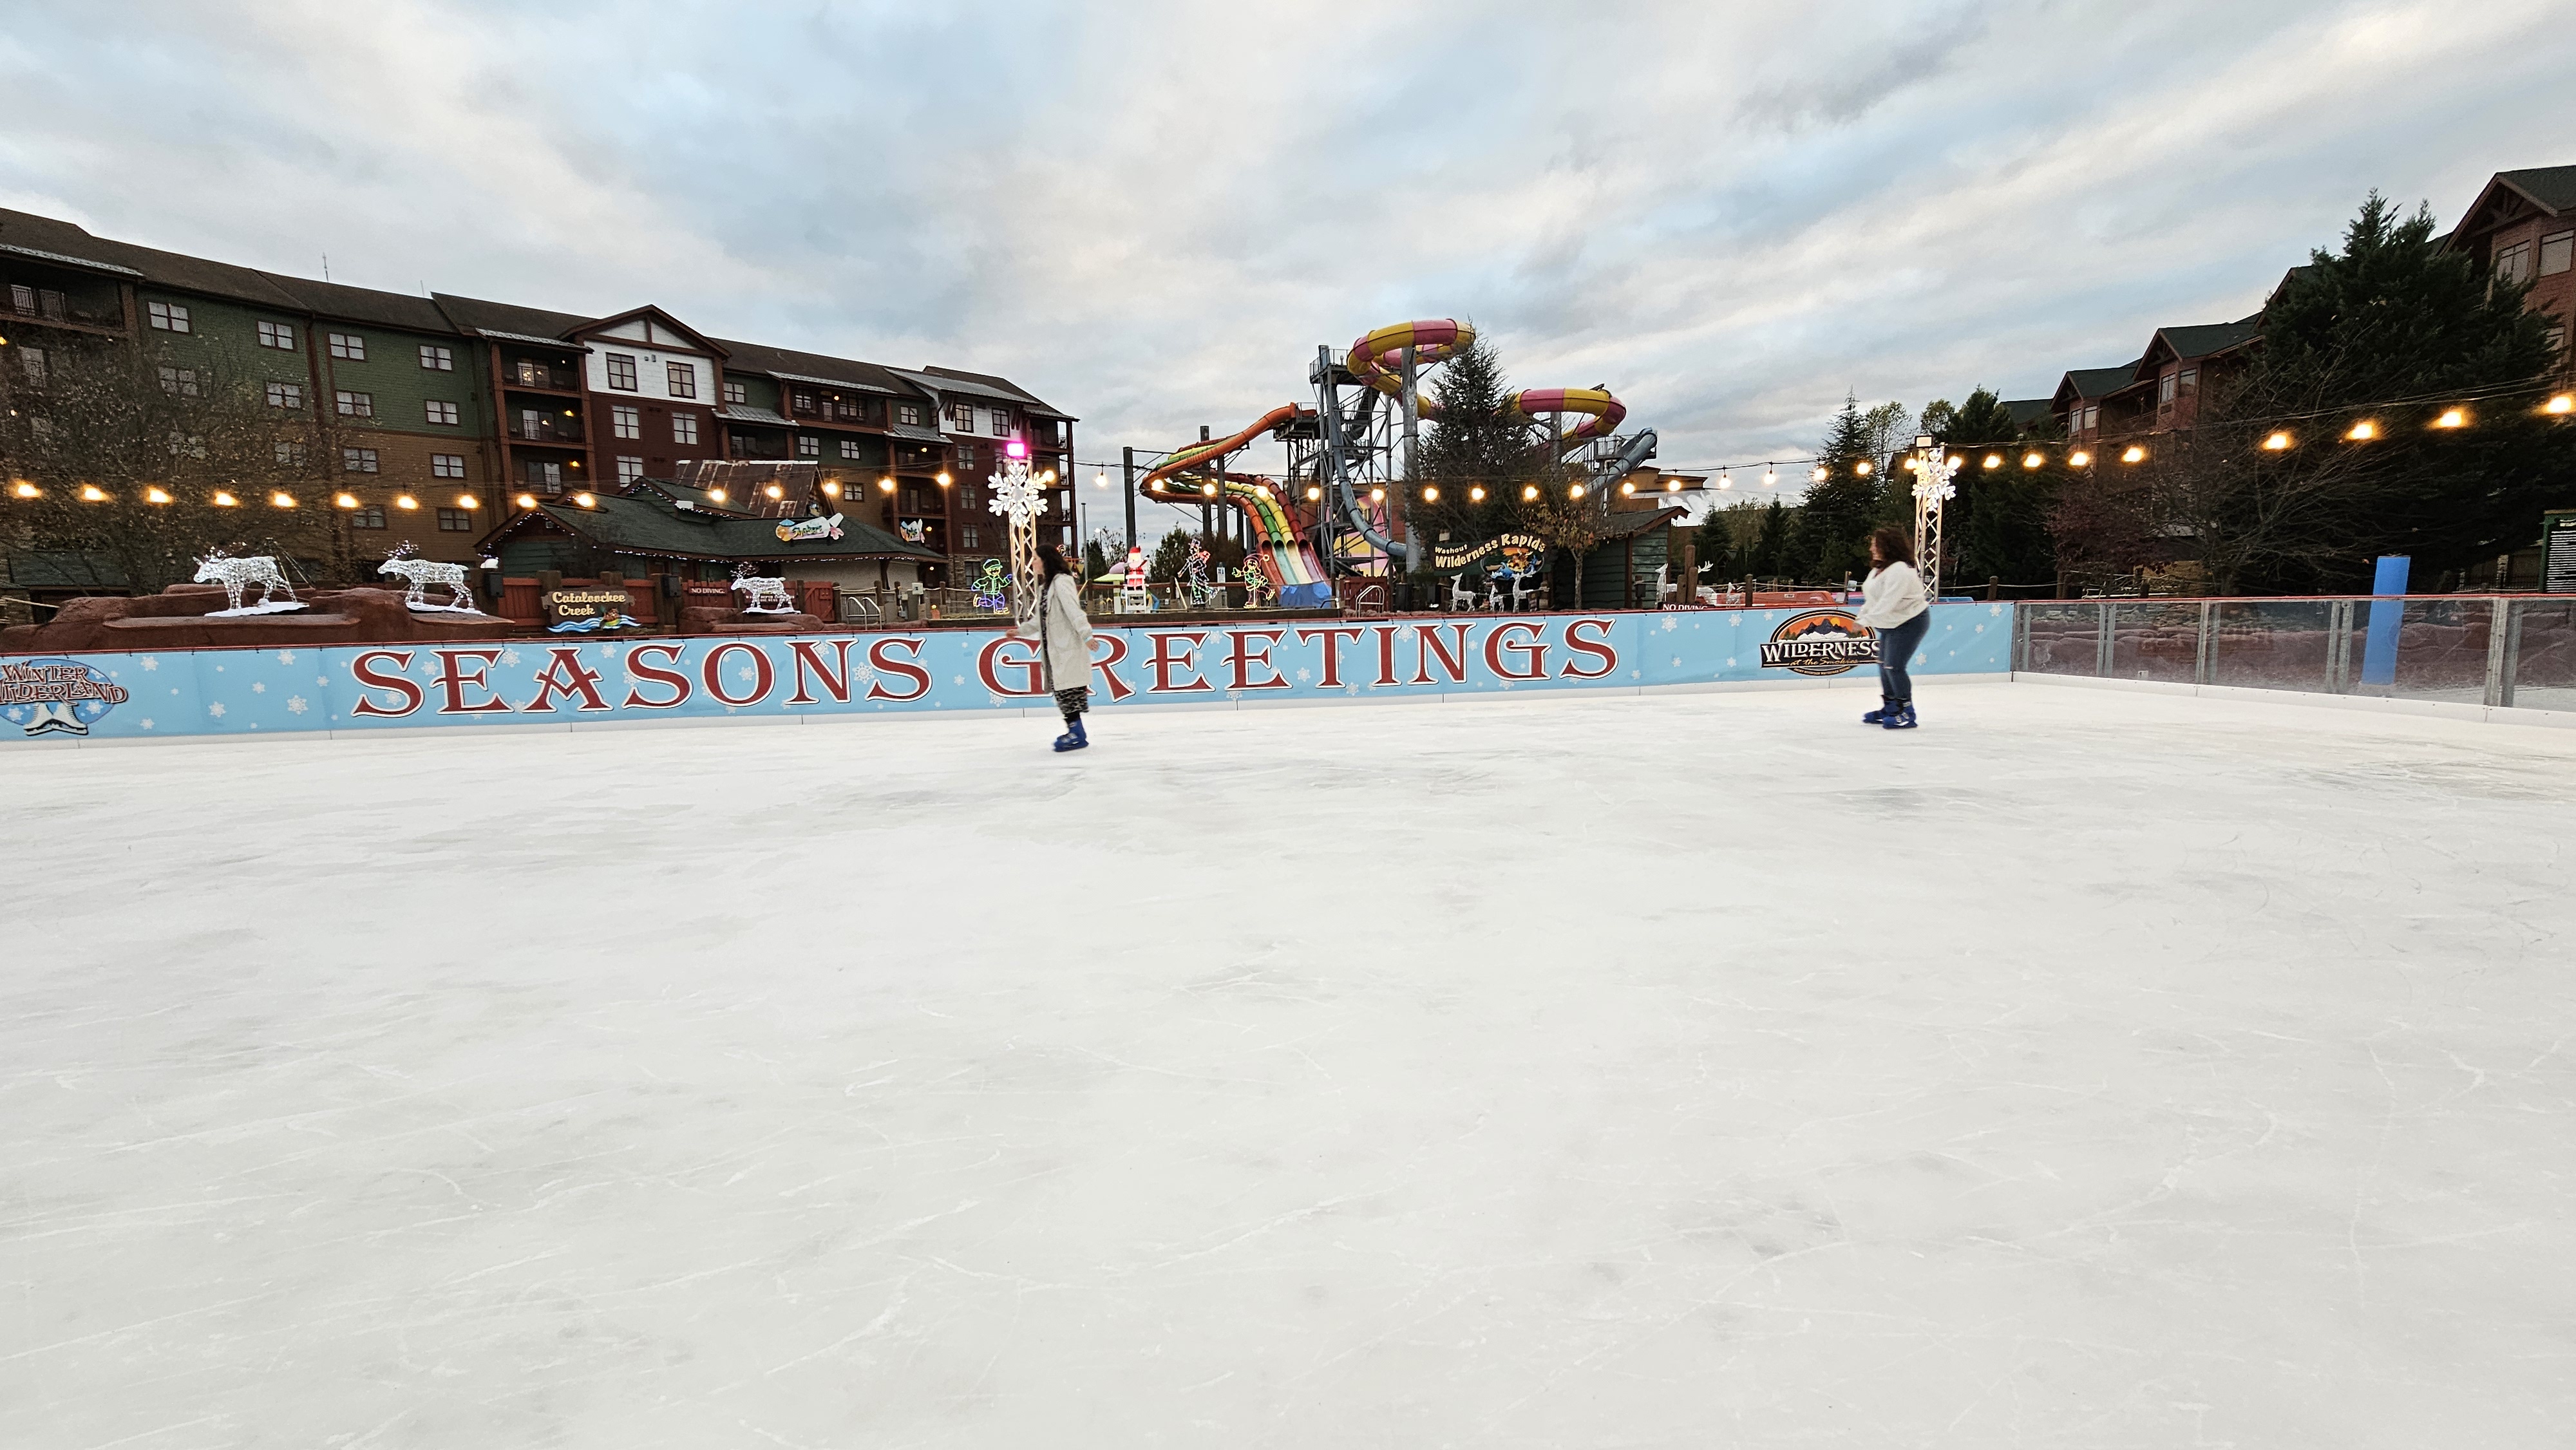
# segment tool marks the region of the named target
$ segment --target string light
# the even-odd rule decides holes
[[[272,506],[282,509],[291,509],[296,507],[296,500],[283,490],[272,492],[269,501]]]
[[[2022,466],[2027,470],[2034,470],[2044,466],[2044,455],[2036,450],[2025,454],[2022,460]]]
[[[1482,502],[1486,497],[1486,489],[1481,485],[1476,485],[1471,487],[1470,497],[1473,502]]]
[[[457,507],[469,512],[479,508],[479,499],[471,493],[458,495],[456,502]]]
[[[515,501],[518,507],[524,510],[534,510],[538,505],[538,501],[533,495],[524,493],[517,497]]]
[[[1381,487],[1373,487],[1370,492],[1370,497],[1373,502],[1382,502],[1385,497],[1385,490]]]
[[[24,480],[17,480],[13,486],[12,491],[15,496],[22,499],[33,499],[41,496],[41,490],[31,482]]]
[[[1777,475],[1776,470],[1766,468],[1762,478],[1762,486],[1766,488],[1776,487],[1777,481]]]
[[[408,510],[417,509],[418,505],[416,499],[408,494],[399,494],[394,501],[396,506],[401,509]]]
[[[1209,482],[1202,485],[1201,491],[1204,496],[1213,498],[1219,494],[1219,486],[1214,482]]]
[[[881,493],[891,495],[895,490],[895,481],[889,476],[879,478],[878,483]]]
[[[2264,450],[2277,452],[2286,450],[2293,446],[2294,437],[2287,430],[2278,430],[2269,435],[2261,445]]]
[[[228,491],[217,490],[213,496],[212,501],[213,505],[219,507],[234,507],[238,505],[238,500]]]
[[[1306,491],[1306,497],[1310,502],[1321,501],[1323,490],[1318,486],[1310,485]]]
[[[1535,501],[1539,495],[1539,490],[1535,484],[1529,484],[1524,487],[1522,497],[1524,501]]]
[[[335,495],[333,500],[334,506],[346,510],[352,510],[360,507],[360,502],[356,496],[345,491]]]
[[[573,495],[573,502],[578,506],[585,509],[590,509],[594,507],[596,501],[594,496],[587,492],[581,492]]]
[[[2002,456],[1990,453],[1983,460],[1982,467],[1989,470],[1999,468],[2003,462]]]
[[[2468,420],[2464,409],[2455,407],[2446,410],[2439,416],[2434,425],[2436,428],[2453,429],[2465,426]]]
[[[2143,447],[2136,445],[2131,445],[2121,454],[2121,461],[2125,464],[2135,464],[2144,460],[2147,455]]]
[[[2562,393],[2550,398],[2544,406],[2544,413],[2562,416],[2576,412],[2576,394]]]
[[[783,487],[774,483],[767,486],[763,491],[768,498],[775,500],[783,499]]]
[[[172,496],[164,489],[156,485],[147,487],[145,495],[147,503],[157,505],[166,505],[172,501]]]
[[[726,491],[720,487],[708,489],[708,495],[711,501],[720,504],[725,503],[727,496]],[[835,489],[838,485],[826,485],[826,489]]]
[[[952,482],[951,475],[943,470],[935,476],[935,482],[941,487],[949,487]],[[891,491],[890,486],[886,491]]]
[[[2088,466],[2092,460],[2089,452],[2078,448],[2069,454],[2068,461],[2070,466],[2080,468]]]
[[[838,498],[842,491],[840,483],[836,481],[826,481],[821,486],[822,491],[828,496]]]
[[[1437,502],[1439,497],[1439,488],[1435,485],[1426,485],[1422,491],[1422,497],[1425,502]]]
[[[1679,479],[1671,479],[1666,482],[1665,489],[1667,493],[1677,493],[1681,491],[1682,485]]]
[[[1867,477],[1872,471],[1874,466],[1869,460],[1864,459],[1857,462],[1854,467],[1855,476]]]
[[[1717,487],[1721,490],[1730,490],[1734,487],[1731,474],[1722,472],[1718,478]]]
[[[2378,436],[2377,424],[2369,419],[2356,422],[2345,435],[2349,441],[2370,441]]]
[[[108,495],[94,484],[83,484],[79,491],[79,497],[85,502],[101,502],[107,500]]]
[[[1812,479],[1816,482],[1824,482],[1829,475],[1827,467],[1819,465],[1812,472]]]
[[[1635,484],[1631,481],[1625,482],[1621,485],[1621,492],[1623,496],[1633,496],[1635,492]]]
[[[1578,500],[1584,497],[1586,492],[1584,485],[1578,482],[1570,486],[1568,492],[1568,498]]]

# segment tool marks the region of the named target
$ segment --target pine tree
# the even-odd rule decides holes
[[[1148,562],[1148,579],[1153,582],[1168,583],[1180,578],[1185,571],[1192,541],[1192,532],[1176,526],[1159,541]]]
[[[1828,472],[1824,480],[1811,484],[1803,498],[1785,566],[1802,580],[1838,582],[1867,566],[1867,536],[1879,523],[1879,484],[1876,478],[1859,472],[1857,465],[1866,461],[1875,469],[1885,459],[1877,454],[1886,432],[1885,405],[1864,415],[1853,396],[1849,395],[1819,452],[1818,464]]]
[[[1085,582],[1100,579],[1108,573],[1111,567],[1101,542],[1097,537],[1087,541],[1084,548],[1083,563]]]
[[[1520,489],[1541,474],[1543,463],[1531,423],[1510,412],[1511,391],[1496,349],[1481,334],[1436,370],[1429,390],[1438,407],[1422,449],[1423,481],[1440,488],[1439,500],[1415,505],[1414,521],[1435,536],[1444,531],[1466,540],[1483,540],[1527,526]],[[1481,502],[1473,499],[1473,489],[1481,483],[1487,496]]]
[[[1792,530],[1789,511],[1781,500],[1774,498],[1765,509],[1747,563],[1747,571],[1753,577],[1767,579],[1779,578],[1786,570]]]

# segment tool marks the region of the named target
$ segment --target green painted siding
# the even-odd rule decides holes
[[[423,335],[379,327],[315,320],[307,335],[323,373],[324,408],[332,408],[337,390],[363,391],[373,397],[374,415],[372,422],[334,418],[347,426],[413,433],[457,443],[456,452],[472,453],[493,433],[488,384],[483,374],[483,349],[473,340],[452,336]],[[331,334],[355,337],[364,344],[364,361],[331,356],[329,342]],[[426,406],[431,400],[456,404],[460,421],[454,427],[428,423]],[[422,346],[446,347],[454,363],[454,371],[431,370],[420,365]]]
[[[773,380],[749,375],[726,373],[723,379],[724,384],[740,384],[745,390],[745,403],[783,413],[779,388]],[[725,400],[721,392],[716,402],[719,407]]]

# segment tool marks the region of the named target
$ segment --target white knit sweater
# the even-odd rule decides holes
[[[1863,602],[1858,614],[1859,622],[1874,630],[1893,629],[1920,614],[1928,607],[1922,579],[1912,564],[1897,562],[1872,571],[1863,584]]]

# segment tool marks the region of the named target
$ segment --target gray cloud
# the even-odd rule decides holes
[[[930,360],[1008,373],[1081,415],[1084,457],[1173,443],[1298,396],[1312,348],[1409,315],[1475,317],[1523,385],[1611,383],[1679,464],[1754,461],[1803,451],[1847,390],[1919,404],[1980,385],[2044,394],[2062,369],[2124,360],[2155,325],[2241,316],[2375,185],[2453,216],[2491,170],[2576,159],[2549,148],[2576,131],[2575,36],[2554,3],[2177,4],[2134,11],[2034,0],[1745,7],[1638,3],[1567,13],[1538,5],[1248,6],[518,5],[243,3],[17,6],[0,50],[13,118],[0,137],[0,203],[67,216],[111,236],[279,269],[396,289],[441,289],[598,313],[653,300],[714,331],[910,365]]]

